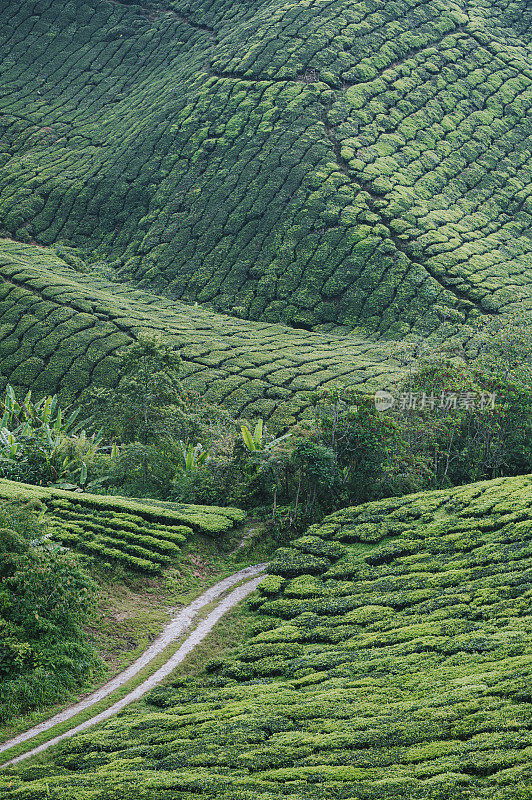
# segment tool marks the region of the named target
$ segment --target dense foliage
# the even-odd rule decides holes
[[[389,395],[396,401],[389,411],[378,410],[373,395],[363,394],[352,388],[340,387],[320,390],[311,395],[312,415],[280,437],[275,437],[260,424],[260,436],[256,443],[246,425],[230,447],[226,437],[235,431],[225,428],[225,448],[219,448],[193,474],[186,484],[176,483],[173,496],[217,500],[227,497],[242,507],[264,507],[277,528],[299,529],[334,509],[355,503],[427,489],[450,486],[506,475],[517,475],[532,472],[532,362],[530,358],[530,330],[523,322],[505,322],[481,329],[470,350],[453,353],[453,340],[440,347],[426,347],[408,360],[408,372]],[[208,453],[216,441],[212,431],[204,431],[202,442]]]
[[[120,380],[116,388],[100,387],[87,391],[81,400],[91,415],[96,425],[100,424],[105,434],[125,443],[136,441],[144,445],[159,439],[164,435],[172,434],[179,425],[182,389],[179,380],[180,357],[168,344],[141,336],[136,342],[122,352],[117,359],[117,368]]]
[[[67,690],[81,685],[99,664],[83,631],[83,625],[88,621],[95,599],[96,587],[74,557],[49,541],[45,529],[29,508],[21,504],[0,504],[0,721],[56,700]]]
[[[83,456],[94,448],[95,436],[90,442],[85,435],[75,436],[81,424],[75,424],[82,408],[77,408],[68,415],[64,415],[59,405],[57,396],[48,396],[35,403],[32,399],[31,389],[18,403],[12,386],[7,384],[0,425],[0,470],[2,477],[37,484],[48,484],[76,476],[81,483],[86,483],[87,473]]]

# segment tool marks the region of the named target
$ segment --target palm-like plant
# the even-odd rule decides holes
[[[61,458],[61,448],[68,436],[73,436],[84,423],[78,421],[80,409],[76,409],[66,417],[58,403],[57,395],[44,397],[35,404],[32,400],[32,394],[29,390],[23,400],[18,402],[12,385],[7,385],[0,427],[0,459],[9,466],[19,464],[31,454],[38,457],[45,465],[50,475],[56,480],[69,471],[69,457]],[[80,477],[86,481],[86,465],[82,464],[80,468]]]
[[[246,447],[250,453],[263,450],[264,448],[264,434],[263,421],[261,418],[257,423],[253,432],[244,424],[241,427],[242,438]]]
[[[253,433],[244,423],[241,427],[242,438],[247,449],[250,453],[269,451],[275,448],[281,442],[287,439],[292,433],[288,433],[266,442],[266,438],[263,420],[260,418],[255,427]]]
[[[13,454],[17,453],[17,444],[26,438],[36,438],[50,449],[55,447],[60,438],[75,433],[84,423],[75,424],[80,412],[79,408],[74,410],[68,417],[64,418],[63,413],[58,404],[57,395],[44,397],[38,403],[33,403],[31,389],[26,395],[22,402],[18,402],[12,386],[8,384],[6,391],[3,416],[0,422],[1,442],[15,448]]]
[[[180,466],[183,472],[189,474],[195,471],[209,459],[209,455],[207,451],[205,451],[200,443],[194,445],[185,443],[181,441],[179,442],[182,458]]]

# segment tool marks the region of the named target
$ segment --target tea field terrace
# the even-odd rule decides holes
[[[160,573],[163,568],[180,564],[184,546],[192,544],[198,533],[215,539],[229,532],[245,519],[246,513],[238,509],[144,500],[138,501],[118,497],[68,491],[0,480],[0,501],[28,503],[40,509],[46,522],[46,533],[54,541],[111,565],[117,564],[127,569],[151,575]]]

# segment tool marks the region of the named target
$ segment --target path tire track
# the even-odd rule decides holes
[[[160,635],[133,664],[113,679],[82,700],[40,724],[0,744],[0,754],[37,736],[64,722],[91,707],[124,685],[190,627],[199,611],[237,583],[245,582],[220,601],[212,611],[202,620],[165,664],[125,696],[100,713],[21,755],[1,764],[0,768],[13,764],[37,754],[65,739],[89,728],[111,717],[130,704],[139,699],[169,675],[208,634],[223,615],[256,589],[265,576],[266,564],[259,564],[242,570],[215,584],[182,610],[167,625]]]

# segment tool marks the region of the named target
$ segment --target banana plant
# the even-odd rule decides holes
[[[188,445],[181,441],[179,443],[181,450],[182,458],[181,467],[183,472],[189,474],[195,471],[210,458],[207,451],[205,451],[200,443],[193,445],[189,443]]]
[[[22,401],[18,401],[13,387],[7,384],[0,426],[0,459],[13,465],[27,462],[28,453],[38,454],[42,463],[46,464],[49,474],[56,480],[69,473],[69,458],[64,459],[61,464],[57,462],[66,437],[75,435],[84,423],[78,421],[80,409],[75,410],[65,417],[59,405],[57,396],[47,396],[35,403],[32,399],[32,394],[29,390]],[[90,442],[97,448],[98,442]]]
[[[21,442],[17,441],[15,437],[6,427],[2,426],[0,429],[0,442],[4,451],[4,457],[11,459],[15,458],[20,451],[21,447]]]
[[[31,389],[26,395],[22,403],[17,401],[13,387],[8,384],[6,388],[6,393],[2,418],[0,422],[0,429],[8,429],[14,436],[25,437],[36,433],[41,434],[44,440],[49,446],[52,441],[53,434],[72,435],[81,429],[85,421],[77,422],[81,409],[75,409],[68,417],[64,418],[62,410],[58,405],[57,395],[45,397],[33,404]]]
[[[244,424],[241,427],[242,438],[246,447],[250,453],[263,450],[264,438],[263,421],[261,418],[257,423],[253,432]]]
[[[275,448],[278,444],[291,436],[291,433],[287,433],[268,442],[266,440],[264,430],[264,424],[261,418],[257,423],[253,432],[244,423],[241,427],[242,438],[247,449],[250,453],[269,451]]]

